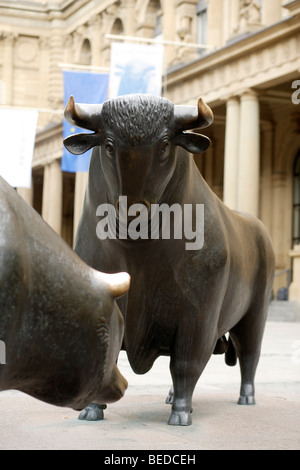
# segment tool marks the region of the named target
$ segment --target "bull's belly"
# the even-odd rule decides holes
[[[141,348],[134,350],[129,344],[128,347],[125,347],[129,363],[132,369],[135,373],[140,375],[145,374],[150,371],[156,359],[161,356],[169,356],[170,352],[162,349],[154,348],[148,348],[146,351]]]
[[[170,356],[170,346],[166,346],[166,342],[161,341],[159,337],[151,338],[151,329],[147,328],[147,331],[138,335],[138,337],[128,327],[125,332],[124,343],[124,347],[130,364],[134,372],[138,374],[145,374],[151,369],[156,359],[161,356]],[[172,336],[170,333],[170,343]]]
[[[176,331],[176,316],[173,311],[173,318],[174,322],[169,322],[169,317],[172,313],[167,310],[161,312],[150,309],[143,310],[139,304],[133,309],[128,308],[125,319],[125,329],[123,347],[127,354],[129,362],[134,372],[138,374],[143,374],[149,371],[156,359],[160,356],[170,356],[171,346],[175,339]]]

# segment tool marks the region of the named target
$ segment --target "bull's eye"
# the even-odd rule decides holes
[[[168,140],[167,138],[162,141],[160,149],[160,161],[165,161],[169,155],[170,145],[169,138]]]
[[[105,143],[104,144],[105,149],[108,155],[112,157],[114,155],[115,149],[114,142],[110,139],[106,139]]]

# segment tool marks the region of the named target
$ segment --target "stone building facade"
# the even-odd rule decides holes
[[[2,105],[17,107],[34,107],[40,109],[32,171],[33,182],[30,190],[18,189],[23,196],[70,245],[78,222],[87,175],[61,172],[63,88],[62,64],[74,64],[105,69],[109,68],[111,40],[108,34],[164,40],[164,62],[163,95],[177,104],[196,104],[199,95],[212,107],[215,117],[214,123],[206,132],[212,140],[212,147],[203,155],[195,156],[197,164],[205,179],[220,198],[232,208],[247,211],[259,217],[269,229],[275,249],[277,274],[274,290],[286,286],[287,269],[292,271],[293,279],[290,289],[290,298],[300,299],[300,249],[300,142],[300,82],[300,0],[78,0],[20,1],[12,2],[0,0],[0,99]]]

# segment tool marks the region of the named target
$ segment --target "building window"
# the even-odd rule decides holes
[[[87,39],[85,39],[82,45],[80,53],[79,63],[82,65],[91,65],[91,45],[89,40]]]
[[[112,28],[111,33],[115,35],[123,35],[124,33],[124,29],[122,21],[118,18],[117,18],[114,23]]]
[[[153,37],[158,40],[162,40],[163,39],[162,22],[162,11],[160,8],[157,13],[156,20],[156,25],[155,25]]]
[[[293,173],[293,227],[292,246],[300,244],[300,148],[295,159]]]
[[[205,45],[207,44],[207,2],[204,0],[200,0],[197,5],[196,7],[197,21],[197,43]],[[200,54],[204,54],[205,53],[205,49],[203,49],[199,48],[199,52]]]

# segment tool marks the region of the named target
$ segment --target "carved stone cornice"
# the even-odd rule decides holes
[[[289,2],[283,5],[283,7],[289,10],[293,15],[297,15],[300,14],[300,0],[292,0],[294,1],[289,1]]]
[[[176,103],[193,101],[201,94],[210,103],[226,101],[226,97],[234,95],[240,95],[245,89],[258,87],[262,84],[277,78],[280,74],[285,75],[298,72],[300,64],[300,23],[294,18],[290,18],[282,22],[248,37],[184,66],[175,68],[168,73],[167,80],[167,87],[168,97]]]
[[[3,31],[1,32],[0,33],[0,38],[4,40],[5,42],[5,44],[10,45],[12,46],[18,37],[19,36],[18,33],[17,33],[13,31]]]

